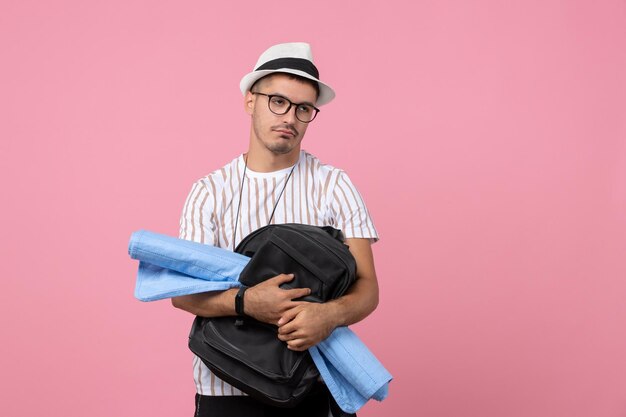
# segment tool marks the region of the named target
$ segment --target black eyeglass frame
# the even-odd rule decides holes
[[[297,109],[295,115],[298,120],[303,123],[308,123],[312,122],[320,111],[318,108],[308,103],[294,103],[287,98],[279,94],[268,94],[260,92],[251,92],[251,94],[255,95],[262,95],[268,97],[268,109],[274,114],[278,115],[282,115],[287,114],[294,105],[296,108],[301,105],[311,106],[315,111],[314,115],[309,121],[305,121],[301,120],[298,116]],[[278,113],[273,110],[272,109],[270,104],[273,97],[278,97],[285,100],[289,103],[289,107],[282,113]]]

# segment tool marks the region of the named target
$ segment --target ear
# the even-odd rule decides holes
[[[253,113],[255,101],[255,96],[249,91],[247,91],[245,96],[244,97],[244,110],[250,115],[254,114]]]

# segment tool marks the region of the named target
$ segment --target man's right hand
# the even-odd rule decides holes
[[[309,295],[311,291],[309,288],[281,289],[280,285],[291,281],[295,278],[293,274],[281,274],[266,280],[248,289],[244,294],[244,313],[260,321],[276,325],[281,316],[288,310],[305,302],[292,300]]]

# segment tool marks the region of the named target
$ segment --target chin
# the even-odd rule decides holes
[[[297,148],[297,143],[292,143],[291,141],[287,142],[281,140],[280,142],[276,143],[265,143],[266,148],[272,152],[276,154],[287,154],[293,151]]]
[[[295,148],[290,147],[280,146],[268,146],[267,149],[276,154],[287,154],[293,150]]]

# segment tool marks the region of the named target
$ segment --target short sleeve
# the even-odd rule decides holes
[[[215,204],[215,195],[210,191],[205,182],[201,179],[194,183],[191,190],[186,199],[180,221],[180,225],[179,238],[212,245],[216,245]]]
[[[331,214],[335,220],[336,227],[342,230],[345,238],[366,238],[370,239],[371,243],[375,243],[379,238],[368,210],[360,194],[349,178],[345,171],[339,171],[330,196],[330,208]]]

